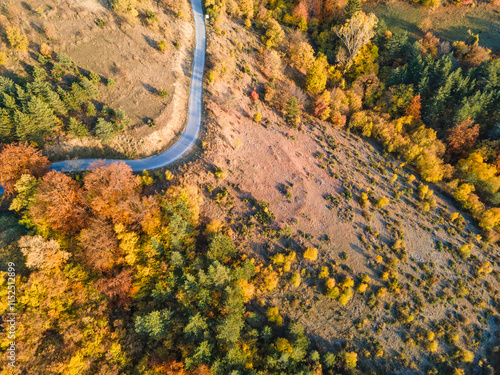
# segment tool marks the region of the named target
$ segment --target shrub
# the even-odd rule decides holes
[[[147,10],[145,15],[146,17],[147,22],[150,26],[159,22],[159,19],[156,13],[157,12],[155,12],[151,10]]]
[[[339,298],[340,294],[340,289],[337,287],[333,287],[332,289],[328,289],[326,295],[326,296],[330,298],[335,299]]]
[[[283,319],[279,312],[278,308],[276,307],[269,307],[267,311],[267,316],[269,321],[276,324],[278,326],[279,326],[283,325]]]
[[[28,48],[29,44],[28,39],[24,34],[23,35],[20,29],[16,27],[10,27],[5,30],[9,44],[13,48],[20,51],[24,51]]]
[[[92,71],[88,74],[88,79],[95,85],[99,84],[101,81],[101,77],[96,73]]]
[[[354,282],[352,278],[350,276],[346,276],[344,280],[340,283],[340,287],[343,289],[345,289],[350,288],[354,286]]]
[[[299,286],[301,282],[301,278],[299,272],[298,274],[297,272],[293,274],[290,281],[291,281],[291,283],[294,287],[298,287]]]
[[[459,255],[464,259],[468,259],[470,256],[471,250],[472,250],[474,245],[472,244],[466,244],[462,246],[461,246],[459,250]]]
[[[358,284],[357,288],[357,292],[360,293],[365,293],[369,286],[367,283],[361,282],[363,283]]]
[[[257,112],[256,112],[253,117],[254,121],[258,123],[260,123],[262,119],[262,117],[261,113]]]
[[[167,170],[165,173],[165,177],[167,181],[169,181],[173,179],[174,177],[173,173],[172,172]]]
[[[315,248],[308,248],[304,253],[303,257],[306,259],[313,261],[317,259],[318,255],[318,250]]]
[[[114,87],[116,86],[116,82],[112,79],[110,77],[107,81],[107,87]]]
[[[463,362],[471,363],[474,362],[474,357],[475,357],[473,352],[465,349],[461,349],[463,350],[460,350],[460,356]]]
[[[353,369],[355,368],[357,364],[358,356],[356,352],[347,352],[343,354],[343,359],[348,369]]]
[[[6,61],[6,56],[4,52],[0,52],[0,66],[4,65]]]
[[[339,302],[344,306],[347,304],[352,297],[353,296],[353,292],[351,288],[346,288],[341,294],[339,298]]]
[[[294,252],[290,252],[285,258],[285,260],[283,270],[285,272],[289,272],[291,268],[291,264],[296,260],[296,253]]]
[[[437,351],[438,347],[438,343],[435,339],[434,341],[429,342],[427,346],[428,350],[432,353],[435,353]]]
[[[386,206],[389,202],[387,198],[383,197],[378,200],[377,201],[375,205],[378,208],[382,208]]]
[[[157,42],[157,48],[160,52],[164,53],[166,50],[166,41],[164,40],[162,40]]]
[[[322,267],[320,272],[318,276],[321,279],[327,279],[329,276],[329,272],[328,267],[324,266],[326,267]]]
[[[330,290],[334,288],[335,288],[336,283],[334,278],[328,278],[325,283],[328,290]]]
[[[385,297],[386,293],[387,293],[387,289],[384,287],[382,287],[378,289],[376,295],[378,298],[382,298]]]
[[[157,95],[161,98],[165,98],[169,95],[168,91],[164,89],[160,89],[159,91],[158,89]]]
[[[362,208],[364,209],[368,207],[370,203],[369,198],[367,193],[363,192],[360,196],[359,198],[359,202]]]

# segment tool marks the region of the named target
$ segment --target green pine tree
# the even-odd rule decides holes
[[[53,109],[48,104],[38,97],[34,96],[36,97],[32,97],[27,106],[27,112],[30,116],[34,126],[39,134],[42,137],[51,133],[54,129],[57,123],[57,118],[54,113]]]
[[[287,122],[291,125],[296,126],[300,120],[300,109],[297,98],[293,96],[287,101],[286,106],[286,118]]]
[[[13,141],[15,136],[14,133],[14,125],[10,116],[9,111],[3,108],[0,108],[0,142],[3,143],[7,143]]]
[[[14,111],[14,120],[16,136],[19,141],[24,142],[32,140],[36,142],[38,137],[35,133],[35,128],[32,120],[30,116],[18,110]]]
[[[350,19],[353,15],[361,10],[360,0],[348,0],[348,1],[344,9],[346,18]]]

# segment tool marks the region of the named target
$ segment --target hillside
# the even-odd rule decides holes
[[[53,1],[37,2],[13,1],[3,7],[0,21],[4,42],[0,47],[7,57],[4,65],[0,67],[2,75],[13,78],[31,73],[31,66],[40,66],[40,55],[57,60],[60,54],[68,55],[80,75],[93,72],[102,78],[98,83],[100,94],[88,103],[97,109],[89,111],[86,104],[69,112],[85,124],[88,135],[68,131],[70,126],[65,119],[44,143],[44,149],[53,161],[89,157],[146,157],[164,149],[174,141],[184,126],[189,90],[194,32],[189,5],[185,2],[165,2],[161,4],[149,1],[142,2],[130,10],[123,10],[106,3],[97,1],[59,2]],[[94,132],[98,118],[105,115],[109,108],[113,111],[122,111],[128,116],[127,129],[119,131],[112,139],[104,139]],[[13,48],[5,33],[12,29],[16,29],[27,38],[29,44],[25,50]],[[75,78],[66,76],[64,81],[70,81]],[[61,78],[50,76],[56,82]]]
[[[454,199],[440,187],[421,180],[415,170],[384,152],[379,145],[305,114],[298,128],[289,127],[283,114],[270,106],[264,92],[270,79],[265,64],[266,54],[259,39],[259,32],[244,30],[241,24],[226,20],[209,34],[209,51],[216,51],[212,57],[224,63],[224,73],[206,87],[207,131],[203,141],[203,159],[183,171],[182,181],[189,183],[197,182],[206,197],[201,210],[206,222],[222,220],[246,255],[272,264],[277,254],[296,253],[298,261],[286,272],[278,261],[273,267],[281,279],[275,290],[258,296],[254,307],[263,314],[268,307],[277,307],[286,320],[297,321],[305,326],[309,337],[320,347],[334,352],[357,349],[360,373],[402,373],[403,367],[411,371],[403,373],[421,373],[433,368],[462,367],[461,350],[475,348],[471,365],[493,368],[492,350],[498,345],[498,246],[485,240],[473,219],[461,210]],[[350,277],[358,289],[368,275],[369,286],[357,290],[345,306],[328,295],[327,279],[334,278],[337,284]],[[276,69],[286,73],[276,78],[283,89],[277,88],[277,96],[294,94],[303,98],[304,108],[312,105],[307,93],[297,87],[284,60]],[[264,226],[256,219],[259,209],[256,202],[266,201],[275,220]],[[312,261],[301,256],[307,248],[318,248],[318,258]],[[429,332],[436,336],[437,348],[430,347]],[[295,286],[294,274],[300,274],[300,284]],[[471,247],[470,255],[463,256],[464,247]],[[262,117],[259,123],[253,119],[257,111]],[[255,100],[251,92],[258,92],[259,99]]]

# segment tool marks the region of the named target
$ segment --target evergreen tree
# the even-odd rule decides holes
[[[287,101],[286,106],[286,118],[287,122],[291,125],[296,126],[300,120],[300,109],[297,98],[293,96]]]
[[[24,142],[32,140],[36,142],[40,140],[32,121],[30,116],[18,110],[16,110],[13,117],[14,119],[16,136],[19,141]]]
[[[346,19],[347,18],[351,18],[353,15],[361,10],[360,0],[348,0],[344,10]]]
[[[9,111],[3,108],[0,108],[0,142],[5,143],[7,143],[13,140],[14,140],[14,125],[10,116]]]
[[[37,137],[42,138],[46,135],[50,134],[54,129],[57,123],[57,118],[54,113],[50,106],[38,97],[34,96],[27,105],[27,111],[30,116],[37,133]]]

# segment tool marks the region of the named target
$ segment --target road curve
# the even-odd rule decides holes
[[[180,158],[192,148],[198,137],[201,125],[202,103],[202,89],[206,47],[206,32],[201,0],[191,0],[192,7],[195,25],[195,44],[193,64],[188,113],[188,117],[186,126],[181,136],[175,144],[161,154],[143,159],[129,160],[122,160],[106,159],[107,162],[123,161],[131,167],[133,171],[138,171],[149,170],[163,167],[172,163]],[[87,170],[92,163],[103,159],[80,159],[57,162],[52,164],[51,169],[56,171],[69,172]]]

